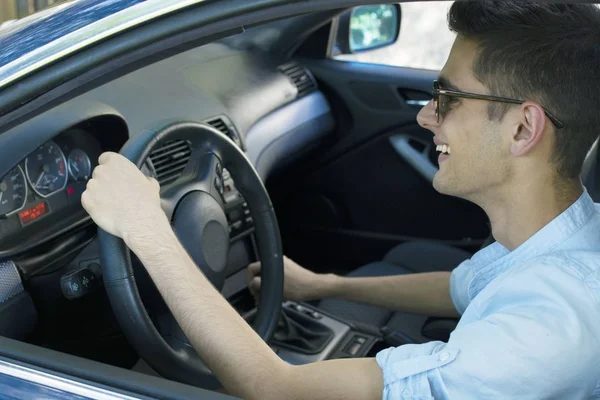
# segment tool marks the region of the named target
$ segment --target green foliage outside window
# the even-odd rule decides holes
[[[363,6],[355,8],[352,14],[350,22],[350,29],[351,33],[350,42],[352,50],[361,50],[381,46],[392,42],[395,38],[395,34],[397,30],[397,25],[396,8],[392,5],[375,5],[371,6]]]

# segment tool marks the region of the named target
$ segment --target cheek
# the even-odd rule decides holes
[[[494,127],[488,126],[480,121],[476,121],[471,124],[465,123],[461,129],[456,131],[456,134],[449,138],[452,142],[453,155],[457,156],[454,160],[454,167],[461,169],[463,173],[471,176],[478,175],[483,175],[497,169],[502,165],[504,160],[502,147],[502,143],[499,132]],[[465,118],[465,122],[469,119]]]
[[[486,127],[482,131],[477,142],[477,148],[473,148],[471,151],[473,154],[473,159],[477,165],[472,166],[482,173],[489,174],[490,180],[494,176],[503,174],[507,164],[506,153],[500,132],[495,128]]]

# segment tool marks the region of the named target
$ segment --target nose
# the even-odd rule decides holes
[[[431,130],[435,129],[435,128],[439,127],[439,123],[435,114],[435,108],[434,110],[433,99],[429,103],[420,110],[417,116],[417,121],[420,126],[426,129]]]

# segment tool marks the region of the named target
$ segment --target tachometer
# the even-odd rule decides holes
[[[58,145],[52,141],[48,141],[26,158],[26,171],[27,178],[32,187],[37,194],[43,197],[47,197],[56,192],[64,189],[67,183],[68,179],[66,160],[64,154]]]
[[[0,182],[0,215],[6,215],[19,210],[22,209],[26,201],[27,193],[27,187],[24,174],[21,167],[17,166],[10,171]]]

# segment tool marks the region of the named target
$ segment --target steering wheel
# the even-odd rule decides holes
[[[160,189],[162,206],[177,236],[196,264],[218,291],[224,286],[229,245],[228,223],[224,209],[222,170],[227,168],[248,205],[254,221],[258,253],[262,264],[262,290],[253,327],[263,340],[269,341],[276,327],[281,308],[283,288],[283,263],[281,241],[276,217],[267,192],[253,166],[236,144],[221,132],[206,124],[190,122],[178,122],[157,130],[148,130],[132,138],[119,151],[141,169],[152,150],[173,141],[187,141],[191,150],[190,158],[180,177],[174,182]],[[134,275],[129,250],[121,239],[99,229],[98,237],[105,287],[115,316],[126,338],[144,360],[160,374],[166,378],[210,389],[219,388],[219,382],[201,360],[169,312],[163,310],[155,327],[142,301]]]

